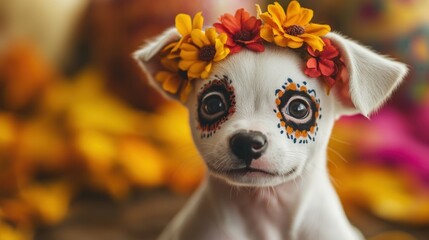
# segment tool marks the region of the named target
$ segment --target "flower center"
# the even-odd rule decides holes
[[[200,49],[199,54],[199,58],[200,60],[208,62],[213,60],[216,54],[216,51],[215,46],[210,45],[208,46],[204,46]]]
[[[298,25],[290,25],[292,26],[288,26],[285,30],[286,33],[293,36],[297,36],[301,35],[305,33],[305,31],[303,27]]]
[[[236,41],[248,41],[252,39],[252,35],[251,32],[244,30],[243,31],[239,31],[233,35],[233,40]]]

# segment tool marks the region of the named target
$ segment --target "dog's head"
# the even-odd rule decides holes
[[[340,52],[345,67],[329,94],[324,82],[317,78],[311,78],[304,73],[306,62],[297,51],[268,44],[263,52],[255,52],[244,49],[214,64],[210,73],[206,79],[194,79],[187,91],[187,100],[184,104],[189,110],[191,127],[194,140],[211,174],[224,179],[231,184],[246,186],[273,186],[303,175],[310,169],[325,169],[324,155],[334,121],[341,115],[359,113],[367,116],[380,107],[385,100],[399,84],[407,71],[404,65],[381,56],[335,33],[330,33],[325,36]],[[178,99],[180,94],[172,94],[164,90],[160,82],[155,80],[155,75],[161,68],[159,54],[166,45],[181,38],[176,29],[170,29],[135,53],[136,57],[153,85],[170,97]]]

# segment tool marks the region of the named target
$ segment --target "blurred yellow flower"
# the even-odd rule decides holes
[[[21,196],[23,200],[35,210],[35,212],[42,221],[47,224],[53,224],[57,223],[61,220],[66,216],[71,198],[72,193],[70,189],[67,184],[61,183],[55,183],[51,184],[34,184],[30,186],[26,187],[21,190]]]
[[[0,240],[27,240],[31,239],[29,236],[29,234],[26,234],[18,230],[13,228],[6,224],[0,221]]]
[[[128,177],[132,182],[140,186],[153,187],[158,187],[165,183],[165,176],[164,178],[165,171],[164,162],[165,162],[164,158],[156,148],[147,142],[137,139],[128,138],[128,139],[123,140],[120,149],[120,164]]]
[[[16,132],[15,127],[13,115],[9,114],[0,113],[0,149],[4,147],[8,147],[14,141]]]
[[[180,55],[181,59],[179,63],[179,68],[184,71],[187,71],[189,78],[199,78],[206,79],[211,72],[213,63],[223,60],[230,52],[229,48],[224,47],[227,40],[227,35],[224,33],[218,34],[215,28],[208,28],[205,32],[195,29],[191,33],[191,43],[183,43],[180,48],[181,50]]]
[[[268,12],[261,13],[259,5],[257,5],[258,16],[263,20],[264,24],[261,29],[261,37],[268,42],[273,42],[277,45],[282,47],[299,48],[306,42],[313,50],[323,50],[324,43],[320,37],[326,35],[331,30],[329,25],[325,25],[310,23],[310,22],[313,17],[313,10],[301,7],[298,1],[291,1],[288,6],[286,13],[280,4],[276,2],[273,4],[268,5]]]

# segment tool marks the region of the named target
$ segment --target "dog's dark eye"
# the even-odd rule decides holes
[[[296,119],[302,119],[306,118],[309,114],[310,110],[310,106],[309,105],[305,100],[301,99],[295,99],[291,101],[286,109],[286,113],[292,117]]]
[[[284,117],[286,121],[292,122],[297,125],[308,123],[313,117],[315,111],[316,111],[315,107],[315,103],[305,94],[301,93],[297,94],[293,92],[289,92],[287,91],[283,97],[280,105],[279,106]]]
[[[209,137],[217,131],[215,130],[219,130],[221,124],[228,120],[228,117],[232,115],[235,111],[235,96],[234,89],[231,84],[232,82],[227,76],[223,76],[223,78],[219,78],[219,76],[216,76],[216,79],[210,81],[202,87],[197,102],[198,104],[197,109],[197,113],[199,126],[198,126],[201,131],[201,138]]]
[[[213,120],[218,118],[222,116],[226,113],[227,109],[227,105],[226,101],[224,97],[221,93],[213,92],[215,93],[210,93],[203,97],[201,104],[201,114],[204,118]]]

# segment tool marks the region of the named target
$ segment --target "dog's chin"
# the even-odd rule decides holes
[[[279,173],[258,169],[247,167],[242,168],[232,169],[220,171],[215,171],[209,168],[209,172],[214,176],[224,180],[231,185],[249,187],[265,187],[276,186],[289,181],[295,178],[298,174],[298,168],[296,167],[284,173]]]

